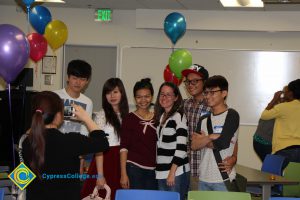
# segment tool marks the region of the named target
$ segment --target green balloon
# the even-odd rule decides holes
[[[191,53],[188,50],[184,49],[180,49],[175,51],[170,55],[169,60],[169,66],[171,70],[175,75],[176,77],[180,79],[182,78],[182,73],[181,75],[182,70],[189,68],[192,64],[192,57]]]

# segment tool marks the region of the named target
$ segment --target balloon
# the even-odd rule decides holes
[[[36,0],[23,0],[23,3],[27,6],[25,7],[30,8],[31,4]]]
[[[67,27],[62,21],[58,20],[54,20],[54,21],[49,22],[46,27],[44,36],[48,42],[48,43],[53,50],[55,50],[63,45],[66,41],[68,36],[68,32]]]
[[[47,47],[48,45],[46,40],[43,36],[43,35],[36,33],[32,33],[27,36],[30,46],[30,58],[34,61],[36,62],[43,58],[47,51]]]
[[[167,82],[172,82],[176,85],[179,86],[181,84],[182,80],[183,79],[178,79],[170,69],[169,65],[167,65],[164,71],[164,80]]]
[[[30,11],[29,16],[29,20],[31,24],[38,33],[43,34],[44,34],[46,26],[52,19],[50,11],[45,7],[43,6],[36,6]]]
[[[18,28],[12,25],[8,24],[1,24],[0,27],[0,75],[7,83],[11,83],[14,80],[24,67],[28,60],[29,56],[29,43],[27,39],[25,34]]]
[[[170,13],[165,19],[164,24],[164,30],[166,34],[174,45],[176,44],[177,40],[181,38],[184,34],[186,30],[186,22],[185,17],[181,14],[176,12],[172,12],[174,13]]]
[[[181,79],[182,76],[181,71],[188,68],[192,65],[192,57],[191,53],[187,50],[183,49],[180,49],[175,51],[170,55],[169,60],[169,65],[171,70],[175,75],[177,78]]]

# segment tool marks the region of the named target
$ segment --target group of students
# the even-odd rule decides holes
[[[237,160],[237,146],[239,115],[235,110],[229,109],[226,103],[226,98],[228,94],[228,81],[222,76],[214,76],[210,77],[206,69],[202,66],[195,64],[188,69],[182,71],[186,88],[191,97],[184,101],[176,84],[169,82],[161,83],[153,110],[151,109],[154,92],[150,79],[146,78],[136,82],[133,91],[136,106],[136,110],[129,113],[129,107],[126,92],[122,81],[118,78],[110,78],[105,82],[102,92],[102,109],[91,119],[93,107],[90,99],[81,93],[88,83],[91,73],[91,66],[83,60],[74,60],[69,63],[67,72],[68,76],[66,88],[53,92],[46,91],[38,93],[34,98],[32,106],[32,124],[22,145],[25,164],[38,176],[27,188],[27,199],[79,199],[91,194],[95,186],[101,189],[106,183],[111,187],[113,200],[116,190],[122,188],[176,191],[180,193],[181,200],[184,200],[186,194],[189,189],[212,190],[227,190],[220,172],[224,171],[228,173],[230,181],[235,178],[235,171],[234,166]],[[67,174],[84,174],[84,159],[89,153],[94,155],[82,186],[79,178],[66,177]],[[75,108],[72,116],[64,117],[63,110],[67,105]],[[214,151],[219,151],[222,160],[217,163],[215,158]],[[46,180],[47,175],[57,175],[55,179]]]

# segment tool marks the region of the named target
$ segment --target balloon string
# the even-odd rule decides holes
[[[13,121],[12,111],[11,100],[12,100],[11,97],[11,90],[10,83],[8,83],[8,88],[9,104],[9,112],[10,118],[11,134],[12,150],[13,167],[13,169],[16,167],[15,162],[15,156],[14,141],[14,136]]]
[[[29,35],[30,31],[30,27],[29,18],[30,6],[27,6],[27,23],[28,21],[27,26],[27,32]]]
[[[172,72],[171,82],[175,83],[174,82],[174,78],[175,74],[173,73]],[[172,54],[174,51],[174,46],[175,46],[172,42],[172,48],[171,46],[172,50]]]
[[[35,77],[37,78],[38,72],[38,65],[36,61],[35,63],[34,69],[35,73]]]

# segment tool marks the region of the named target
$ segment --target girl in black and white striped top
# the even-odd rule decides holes
[[[180,193],[181,200],[183,200],[188,190],[189,182],[189,176],[190,168],[187,153],[187,146],[188,134],[187,119],[183,112],[182,101],[182,97],[178,88],[176,85],[170,82],[165,82],[160,87],[155,107],[155,117],[157,128],[158,141],[157,142],[157,156],[156,177],[158,180],[158,185],[160,190],[175,191]]]

